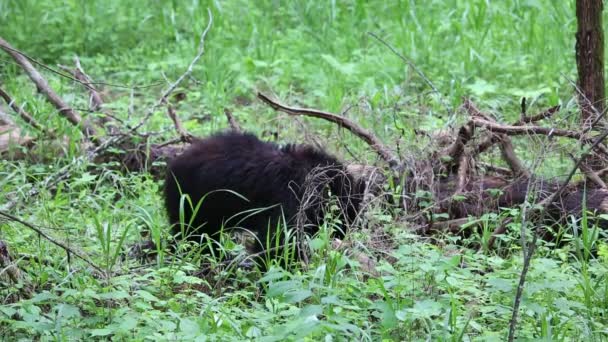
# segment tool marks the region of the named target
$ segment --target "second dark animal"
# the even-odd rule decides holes
[[[284,222],[290,227],[297,226],[309,234],[315,234],[322,225],[330,203],[338,204],[339,210],[335,216],[342,225],[335,230],[341,238],[347,227],[354,222],[357,216],[364,190],[364,183],[356,181],[337,159],[323,151],[308,145],[292,145],[281,146],[259,140],[256,136],[246,133],[226,132],[195,141],[184,153],[169,162],[165,185],[165,203],[174,236],[199,242],[204,234],[214,239],[222,229],[244,228],[256,234],[259,242],[254,248],[253,253],[264,251],[266,241],[275,241],[277,226]],[[192,205],[182,199],[188,194]],[[284,242],[284,235],[280,232],[279,241]]]

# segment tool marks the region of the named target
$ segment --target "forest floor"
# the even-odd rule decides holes
[[[419,136],[419,131],[436,132],[464,121],[458,109],[466,96],[503,123],[519,119],[521,98],[526,97],[530,113],[561,104],[552,124],[565,125],[576,121],[574,41],[575,21],[573,1],[533,0],[353,1],[255,2],[245,0],[172,2],[142,0],[56,1],[0,1],[0,36],[29,56],[53,68],[73,66],[75,56],[100,89],[107,110],[125,126],[136,125],[168,85],[182,75],[198,51],[200,34],[208,24],[207,7],[213,14],[213,23],[205,41],[205,51],[189,77],[173,92],[175,111],[187,131],[200,137],[229,127],[223,109],[230,109],[241,128],[277,142],[317,142],[346,161],[380,165],[376,155],[362,140],[328,122],[277,113],[255,97],[259,90],[290,104],[343,114],[371,132],[401,155],[420,159],[433,140]],[[0,86],[59,139],[49,137],[15,119],[24,133],[41,141],[24,158],[5,157],[0,160],[0,204],[17,201],[10,214],[31,223],[90,259],[102,272],[92,272],[90,266],[16,221],[0,220],[0,240],[7,244],[23,275],[22,283],[14,285],[0,267],[0,336],[8,340],[84,340],[91,337],[124,340],[380,340],[503,341],[507,336],[523,261],[521,213],[517,207],[479,217],[476,230],[464,237],[445,234],[431,238],[415,235],[402,209],[371,206],[363,223],[348,234],[349,249],[334,249],[325,231],[309,240],[314,253],[307,267],[295,263],[289,271],[273,268],[265,274],[240,268],[227,269],[207,277],[197,277],[203,255],[192,252],[175,257],[163,253],[147,264],[121,256],[148,231],[155,237],[169,233],[159,180],[146,172],[123,172],[109,164],[87,162],[79,157],[86,153],[81,131],[59,115],[5,53],[0,60]],[[540,240],[526,280],[517,326],[518,339],[572,340],[602,340],[608,338],[608,246],[587,236],[593,229],[585,218],[561,226],[565,242],[559,246]],[[546,153],[546,145],[514,137],[513,144],[526,165],[545,177],[564,177],[574,164],[567,153]],[[74,108],[91,117],[87,91],[79,83],[40,68],[54,90]],[[141,143],[160,143],[175,137],[174,127],[163,108],[156,109],[141,131],[152,132]],[[499,237],[492,248],[484,248],[501,217],[513,216],[507,232]],[[352,252],[370,254],[376,261],[376,272],[367,272]],[[65,167],[70,173],[54,187],[46,187],[43,181]],[[368,33],[376,34],[409,59],[410,65]],[[487,155],[487,163],[498,161],[498,150]],[[228,242],[225,249],[238,252],[242,246]],[[22,296],[25,282],[32,298]],[[13,115],[9,107],[2,105],[0,111]],[[26,194],[38,186],[35,198]],[[398,193],[398,184],[386,189]],[[559,147],[577,148],[566,142]],[[586,248],[595,243],[594,254]]]

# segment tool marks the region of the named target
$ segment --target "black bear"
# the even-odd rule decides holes
[[[221,229],[243,228],[256,234],[258,242],[254,248],[253,253],[261,254],[267,241],[275,241],[278,224],[286,223],[288,227],[301,227],[308,235],[317,232],[331,203],[337,204],[336,216],[342,224],[336,231],[339,237],[343,237],[344,231],[357,217],[364,190],[364,183],[355,180],[337,159],[323,151],[308,145],[286,145],[281,147],[273,143],[261,141],[253,134],[232,131],[213,135],[204,139],[198,139],[183,153],[169,162],[165,184],[165,203],[174,236],[200,242],[204,233],[213,239]],[[281,232],[277,240],[283,243],[284,236]],[[184,199],[189,196],[190,202]]]

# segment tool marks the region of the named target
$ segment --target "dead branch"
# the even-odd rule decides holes
[[[63,116],[73,124],[80,127],[85,136],[96,144],[100,143],[101,138],[97,136],[98,134],[97,129],[91,124],[87,120],[83,120],[80,115],[63,101],[51,88],[46,80],[36,69],[25,56],[23,53],[13,48],[10,44],[0,37],[0,48],[10,55],[21,67],[35,84],[39,92],[45,95],[46,98],[59,112]]]
[[[178,133],[182,142],[186,142],[187,143],[191,142],[192,138],[192,135],[187,132],[184,128],[181,122],[177,116],[172,106],[173,105],[168,104],[167,107],[167,113],[173,122],[176,130]]]
[[[0,275],[6,273],[13,284],[18,284],[23,278],[20,270],[16,264],[12,259],[9,252],[7,244],[4,241],[0,240]],[[24,296],[22,297],[29,299],[33,297],[33,292],[30,283],[24,282],[23,286],[18,288],[19,292]]]
[[[258,92],[257,97],[267,104],[275,110],[283,112],[290,115],[299,116],[299,115],[320,118],[337,124],[341,127],[343,127],[366,142],[384,161],[388,163],[391,168],[397,169],[400,167],[398,157],[374,135],[369,131],[363,128],[348,118],[339,116],[335,114],[312,109],[291,107],[286,106],[276,101],[272,100],[264,94]]]
[[[41,230],[30,223],[22,220],[19,218],[9,214],[3,211],[0,211],[0,215],[12,221],[17,222],[32,230],[48,241],[57,246],[61,248],[68,253],[69,253],[84,261],[101,274],[106,274],[103,270],[95,264],[87,257],[79,252],[50,236],[45,233]]]
[[[104,103],[103,99],[99,91],[96,87],[96,84],[88,74],[86,74],[80,62],[79,58],[75,55],[74,59],[75,67],[74,69],[62,65],[58,65],[61,69],[69,73],[81,84],[89,91],[89,109],[94,112],[100,112],[104,115],[100,119],[101,124],[107,128],[110,134],[114,134],[118,133],[118,128],[112,122],[117,119],[111,112],[103,107]]]
[[[224,108],[224,113],[227,118],[229,124],[232,130],[237,132],[241,132],[242,130],[240,127],[240,126],[234,117],[232,113],[228,108]]]
[[[580,156],[564,181],[557,190],[544,200],[540,202],[540,206],[534,206],[531,210],[532,217],[536,218],[537,227],[534,231],[532,242],[528,246],[527,252],[524,256],[524,262],[517,289],[513,307],[512,322],[515,322],[517,317],[527,275],[532,258],[536,248],[536,244],[541,233],[542,226],[540,223],[544,217],[548,209],[554,202],[565,190],[569,184],[572,178],[583,162],[589,155],[591,151],[601,143],[608,135],[608,130],[605,130],[600,136],[595,139],[590,149],[586,151]],[[511,331],[509,336],[512,336]]]
[[[438,89],[422,71],[408,58],[402,54],[397,51],[394,47],[374,33],[372,31],[367,34],[374,38],[389,49],[392,52],[403,61],[421,77],[429,86],[435,94],[439,97],[440,101],[445,108],[449,115],[453,115],[453,111],[445,99],[443,95]]]
[[[579,168],[584,175],[585,173],[586,178],[593,182],[594,183],[599,187],[603,189],[607,189],[607,187],[604,181],[599,177],[598,173],[594,172],[585,162],[582,162],[579,167]],[[576,158],[572,155],[570,155],[571,159],[575,162],[576,162]]]
[[[461,159],[465,147],[469,140],[473,137],[474,131],[474,126],[468,124],[461,127],[458,132],[456,140],[439,155],[448,157],[448,163],[452,163],[457,162]]]
[[[27,112],[15,103],[15,101],[0,87],[0,95],[9,106],[14,111],[27,123],[34,128],[48,134],[52,134],[48,131],[41,125]]]
[[[532,116],[525,116],[521,118],[518,122],[513,125],[517,126],[522,125],[529,123],[532,123],[540,121],[550,117],[556,113],[560,110],[561,106],[557,105],[557,106],[552,107],[542,112]]]
[[[499,133],[503,133],[509,135],[536,135],[555,136],[566,137],[579,140],[583,137],[581,133],[574,131],[555,128],[529,125],[520,125],[520,126],[500,124],[476,117],[472,119],[473,124],[478,127],[484,128],[492,132]]]
[[[509,166],[515,177],[522,175],[526,177],[530,177],[530,174],[519,159],[515,153],[510,137],[504,134],[493,134],[480,143],[476,150],[476,153],[480,153],[491,146],[496,142],[500,142],[501,144],[500,148],[502,157]],[[470,99],[465,99],[463,105],[463,106],[471,116],[472,120],[468,123],[474,125],[476,120],[482,120],[486,122],[494,124],[495,122],[492,117],[481,112]],[[522,114],[521,121],[527,120],[531,118],[525,117],[525,101],[522,101]],[[537,115],[536,117],[541,117]]]
[[[462,194],[466,187],[469,182],[469,176],[472,161],[468,153],[462,153],[459,161],[459,165],[457,174],[458,182],[456,190],[453,194]]]
[[[79,58],[76,55],[74,58],[75,65],[76,67],[74,71],[74,75],[75,77],[88,85],[88,89],[90,93],[90,101],[91,105],[90,108],[94,111],[101,110],[104,102],[99,92],[96,88],[93,81],[85,72],[80,62]]]
[[[502,139],[501,141],[500,148],[502,157],[507,163],[512,172],[515,177],[522,176],[526,177],[530,177],[530,172],[525,168],[520,160],[516,155],[511,141],[510,139]]]
[[[185,78],[189,77],[192,72],[194,67],[196,64],[204,54],[205,50],[205,40],[208,33],[212,25],[213,21],[213,17],[211,12],[208,7],[208,18],[209,18],[207,26],[203,32],[200,37],[198,50],[197,53],[183,74],[179,76],[177,80],[173,83],[164,91],[159,99],[154,106],[149,109],[146,114],[140,122],[131,129],[129,133],[137,131],[140,127],[144,125],[153,114],[155,109],[161,106],[166,103],[167,99],[171,94],[182,82]]]

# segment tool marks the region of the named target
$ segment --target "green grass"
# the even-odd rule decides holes
[[[103,86],[111,111],[131,125],[137,123],[170,81],[182,74],[196,52],[199,36],[207,23],[206,7],[212,10],[215,22],[206,40],[206,52],[190,78],[180,88],[188,97],[176,108],[187,129],[198,136],[228,127],[222,109],[230,107],[243,127],[254,132],[278,131],[280,141],[306,141],[307,137],[294,119],[276,113],[255,99],[256,90],[273,93],[287,103],[339,112],[353,106],[346,114],[387,142],[399,142],[400,149],[417,149],[426,142],[416,139],[412,129],[436,130],[464,116],[449,116],[445,107],[455,111],[466,95],[505,121],[517,119],[522,95],[529,99],[531,113],[559,103],[565,107],[555,124],[575,123],[573,89],[568,79],[575,79],[574,46],[574,1],[529,0],[361,1],[117,1],[56,1],[4,0],[0,2],[0,36],[29,55],[53,67],[59,64],[71,65],[76,54],[93,80],[126,87]],[[373,212],[371,226],[393,238],[395,248],[380,252],[382,277],[365,276],[354,257],[332,249],[323,234],[310,242],[316,252],[310,269],[285,272],[275,268],[262,275],[234,269],[204,280],[193,276],[200,254],[177,261],[160,256],[152,265],[141,267],[117,257],[131,243],[140,240],[140,232],[149,231],[158,242],[168,231],[158,182],[146,174],[122,174],[100,165],[70,164],[84,152],[79,148],[80,132],[57,114],[5,53],[0,58],[0,85],[31,113],[70,142],[52,142],[37,147],[37,161],[0,160],[0,206],[10,195],[24,203],[12,212],[73,246],[116,275],[103,280],[89,273],[87,266],[17,223],[0,221],[0,240],[6,241],[35,290],[34,299],[14,301],[17,288],[0,275],[0,336],[10,339],[68,340],[110,337],[119,340],[254,340],[383,340],[504,341],[522,262],[517,218],[512,224],[511,233],[498,241],[500,252],[469,250],[447,236],[439,247],[408,234],[405,224],[396,224],[390,213]],[[593,239],[593,228],[582,222],[572,243],[560,249],[542,245],[532,265],[522,303],[518,335],[521,339],[570,340],[604,340],[607,336],[608,289],[605,245]],[[303,119],[309,130],[338,155],[351,160],[350,151],[368,162],[374,157],[365,144],[324,121]],[[49,72],[44,72],[54,89],[75,108],[87,108],[87,95],[80,86]],[[44,188],[36,198],[25,197],[28,190],[67,164],[72,173],[54,192]],[[440,98],[416,72],[367,33],[375,32],[411,60],[441,92]],[[162,108],[144,127],[147,131],[167,130],[152,141],[164,141],[175,134]],[[555,176],[569,170],[571,160],[559,156],[545,160],[539,172]],[[473,242],[483,246],[495,222],[489,216]],[[519,151],[529,161],[542,150],[522,139]],[[350,237],[372,251],[369,231],[355,232]],[[588,246],[599,243],[599,258],[589,255]],[[38,135],[17,119],[28,134]]]

